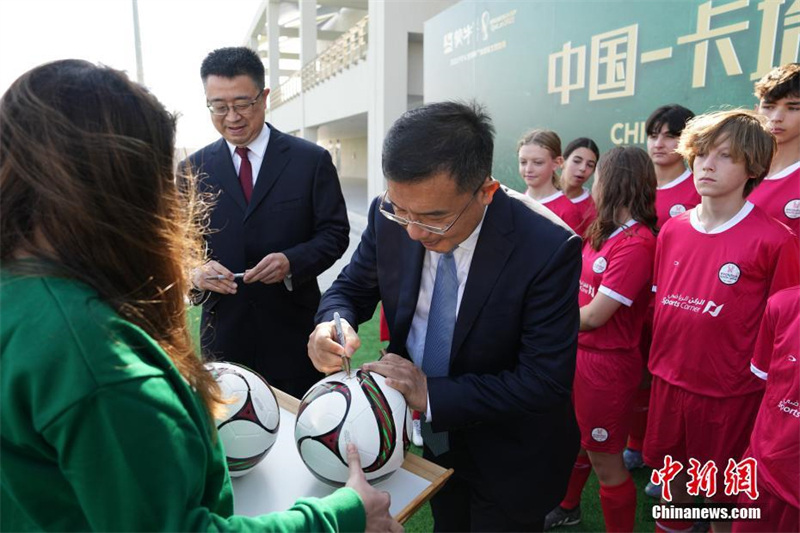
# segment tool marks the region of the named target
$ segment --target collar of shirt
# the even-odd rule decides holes
[[[616,229],[612,234],[610,234],[607,240],[609,240],[617,235],[626,229],[628,229],[639,222],[633,219],[630,219],[621,226]]]
[[[249,149],[248,158],[251,162],[253,178],[253,184],[255,184],[263,162],[270,137],[271,132],[269,126],[265,124],[258,136],[247,146]],[[239,155],[235,153],[236,146],[226,140],[234,165],[236,173],[238,176],[241,164],[241,159]]]

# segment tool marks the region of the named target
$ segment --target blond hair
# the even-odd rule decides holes
[[[535,129],[527,131],[517,143],[517,153],[523,146],[530,145],[536,145],[546,149],[554,160],[562,155],[561,145],[561,140],[557,133],[551,130],[539,129]],[[559,177],[555,171],[551,179],[556,189],[561,189]]]
[[[718,111],[697,116],[688,122],[681,136],[677,150],[689,163],[690,168],[694,168],[694,161],[697,156],[709,153],[712,148],[725,141],[729,142],[731,156],[736,163],[743,162],[747,173],[755,178],[747,181],[743,190],[745,198],[763,179],[769,170],[777,145],[775,138],[767,129],[767,119],[753,111],[741,109]]]

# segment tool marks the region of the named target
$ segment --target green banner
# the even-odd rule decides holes
[[[800,38],[800,0],[669,1],[657,0],[573,0],[485,1],[465,0],[429,20],[425,25],[424,70],[425,102],[474,99],[488,108],[497,129],[494,172],[497,179],[521,191],[525,187],[517,172],[516,141],[527,130],[535,127],[556,130],[564,146],[578,136],[592,137],[604,151],[616,144],[645,145],[644,121],[656,107],[676,102],[700,113],[716,109],[755,105],[753,83],[776,65],[797,61]]]

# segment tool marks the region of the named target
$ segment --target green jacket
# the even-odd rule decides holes
[[[290,510],[257,517],[233,516],[233,493],[220,441],[213,437],[204,407],[157,343],[139,328],[121,318],[86,285],[72,280],[48,277],[22,277],[0,270],[0,456],[2,463],[0,470],[0,528],[4,531],[38,530],[95,531],[364,531],[366,518],[361,500],[352,489],[341,489],[325,499],[306,498],[298,500]]]

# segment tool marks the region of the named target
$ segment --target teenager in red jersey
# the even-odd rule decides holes
[[[755,84],[755,95],[759,98],[758,111],[769,119],[768,126],[777,141],[777,152],[774,157],[767,176],[751,196],[749,200],[775,218],[790,227],[795,234],[800,236],[800,63],[791,63],[772,70]]]
[[[800,360],[800,286],[778,292],[769,299],[756,343],[751,369],[754,375],[766,382],[766,388],[745,456],[755,458],[757,463],[759,497],[754,501],[744,494],[739,499],[741,505],[755,505],[761,509],[761,520],[734,522],[733,530],[737,532],[800,532]]]
[[[559,136],[553,131],[537,129],[528,132],[519,140],[517,148],[518,152],[519,173],[527,186],[526,194],[539,202],[558,216],[577,233],[583,220],[577,208],[564,194],[559,188],[559,179],[557,173],[563,162],[561,155],[561,142]]]
[[[695,188],[691,172],[686,166],[682,155],[676,152],[680,136],[688,120],[694,117],[694,113],[685,107],[675,104],[661,106],[653,111],[645,123],[648,153],[654,165],[658,186],[656,190],[656,211],[658,219],[657,227],[661,227],[667,220],[692,208],[700,202],[700,197]],[[642,334],[641,350],[644,368],[643,376],[634,404],[634,418],[624,459],[627,467],[632,469],[644,466],[642,451],[646,428],[649,405],[651,376],[646,368],[652,336],[652,319],[655,306],[651,300],[647,313]],[[644,491],[650,496],[660,497],[660,489],[649,483]]]
[[[661,468],[667,455],[687,466],[671,483],[672,499],[679,504],[693,501],[686,488],[688,461],[691,457],[705,464],[712,460],[719,470],[717,486],[723,487],[722,473],[730,458],[738,462],[745,452],[764,386],[751,378],[749,364],[768,295],[800,283],[800,265],[797,241],[787,228],[745,199],[765,176],[775,149],[775,140],[766,127],[766,120],[752,111],[734,110],[705,114],[690,121],[680,139],[678,151],[689,161],[701,202],[697,207],[667,221],[659,233],[653,281],[656,298],[653,337],[649,365],[653,380],[644,455],[647,465]],[[667,531],[691,528],[691,523],[659,521],[656,526]],[[711,500],[729,503],[735,497],[718,490]],[[714,522],[714,531],[730,530],[730,523]]]
[[[682,155],[676,152],[681,134],[688,120],[694,117],[694,113],[685,107],[675,104],[661,106],[649,116],[645,125],[647,136],[647,149],[655,167],[658,186],[656,193],[656,207],[659,229],[669,219],[690,209],[701,201],[693,182],[691,170],[687,169]]]
[[[584,245],[579,297],[580,313],[580,329],[573,394],[576,414],[581,433],[582,452],[576,461],[565,500],[546,517],[545,528],[577,523],[580,518],[580,496],[589,473],[589,461],[600,482],[600,498],[607,531],[633,531],[636,505],[636,487],[623,462],[622,455],[630,427],[633,399],[641,377],[640,337],[645,310],[649,302],[656,240],[655,190],[656,182],[653,166],[645,151],[635,147],[615,147],[601,157],[592,191],[599,215],[588,229]]]
[[[560,180],[561,189],[566,197],[577,207],[581,220],[580,224],[576,230],[579,235],[583,235],[586,230],[596,217],[596,208],[589,189],[584,186],[594,173],[596,164],[600,156],[598,146],[591,138],[581,137],[574,140],[567,145],[563,155],[564,160]]]

